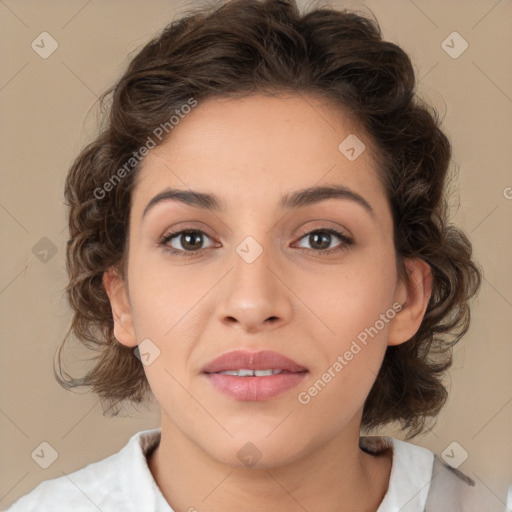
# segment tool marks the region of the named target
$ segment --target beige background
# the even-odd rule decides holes
[[[131,52],[137,49],[191,2],[165,1],[56,1],[0,0],[1,63],[0,90],[0,127],[1,155],[0,220],[2,233],[0,283],[2,334],[0,416],[0,508],[4,508],[44,480],[66,474],[118,451],[133,433],[160,424],[156,407],[129,409],[122,418],[103,418],[98,398],[91,393],[67,393],[53,380],[52,358],[70,322],[70,313],[62,292],[66,284],[64,253],[67,236],[62,186],[68,167],[82,146],[95,135],[95,102],[100,93],[120,76]],[[507,485],[512,482],[512,342],[512,291],[511,252],[512,185],[511,160],[512,68],[510,64],[512,4],[511,0],[453,1],[374,1],[342,3],[347,6],[375,12],[385,37],[401,45],[412,56],[420,83],[419,88],[445,115],[443,125],[453,143],[454,160],[459,167],[458,192],[453,197],[455,221],[470,234],[476,257],[486,270],[483,288],[473,310],[473,324],[466,338],[456,347],[454,368],[448,381],[451,397],[432,433],[412,440],[440,455],[454,440],[470,455],[459,468],[473,478],[482,480],[490,492],[504,503]],[[60,46],[48,59],[42,59],[30,46],[42,31],[50,32]],[[48,469],[41,469],[30,456],[43,440],[53,445],[59,457]],[[470,47],[455,60],[440,45],[451,32],[458,31]],[[45,236],[57,247],[57,253],[44,264],[32,252],[34,245]]]

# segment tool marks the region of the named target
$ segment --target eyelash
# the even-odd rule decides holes
[[[346,250],[353,244],[353,240],[334,228],[325,228],[318,228],[308,232],[299,238],[299,240],[316,233],[327,233],[331,235],[334,235],[340,239],[342,243],[337,247],[329,249],[306,249],[307,251],[311,251],[322,254],[329,254]],[[173,232],[164,235],[160,240],[159,245],[163,247],[166,252],[185,257],[192,257],[205,249],[200,249],[193,251],[185,251],[172,248],[167,245],[173,238],[186,233],[191,234],[199,233],[211,238],[207,233],[199,229],[185,229]]]

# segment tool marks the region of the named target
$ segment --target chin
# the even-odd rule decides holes
[[[214,447],[210,437],[203,449],[209,453],[212,457],[221,463],[242,469],[267,469],[279,467],[292,463],[303,456],[307,445],[296,438],[296,434],[289,433],[285,436],[272,433],[270,437],[266,437],[269,431],[251,437],[249,434],[226,439],[227,435]]]

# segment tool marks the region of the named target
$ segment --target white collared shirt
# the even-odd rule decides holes
[[[67,475],[44,481],[30,492],[16,501],[7,511],[14,512],[173,512],[160,490],[147,464],[147,454],[159,443],[161,430],[159,428],[135,433],[119,452]],[[376,446],[387,446],[392,448],[393,454],[391,474],[387,492],[376,512],[424,512],[433,472],[434,454],[430,450],[387,436],[360,437],[360,445],[367,451],[375,451]]]

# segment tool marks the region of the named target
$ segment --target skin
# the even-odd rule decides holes
[[[417,258],[405,261],[411,277],[407,282],[400,279],[396,267],[391,210],[370,153],[371,141],[339,110],[312,96],[271,97],[254,95],[241,99],[210,99],[201,103],[174,128],[168,140],[150,152],[143,162],[132,197],[127,278],[124,282],[112,268],[103,277],[112,307],[117,341],[132,348],[148,337],[160,350],[160,356],[144,369],[161,411],[162,442],[149,460],[149,467],[165,498],[176,512],[193,508],[213,512],[243,510],[330,511],[376,511],[387,490],[392,457],[367,455],[358,446],[363,405],[377,375],[387,346],[407,342],[419,328],[432,289],[429,265]],[[236,400],[219,393],[200,373],[203,366],[219,355],[237,348],[278,351],[309,369],[308,378],[296,388],[262,402]],[[296,397],[318,380],[365,328],[372,326],[397,301],[404,308],[305,406]],[[338,183],[361,195],[372,206],[373,215],[354,200],[334,198],[291,210],[280,210],[281,196],[301,188]],[[212,212],[172,200],[156,204],[141,221],[147,202],[167,187],[213,193],[225,203],[225,211]],[[167,253],[158,242],[164,234],[184,228],[205,230],[198,253],[190,257]],[[337,147],[350,134],[355,134],[368,148],[354,161],[349,161]],[[262,249],[260,257],[248,264],[235,250],[248,235],[254,238]],[[330,226],[354,239],[350,245],[329,234],[324,246],[306,234]],[[236,455],[250,441],[262,456],[250,469]],[[186,240],[178,235],[168,245],[186,252]],[[343,248],[326,253],[325,248]]]

